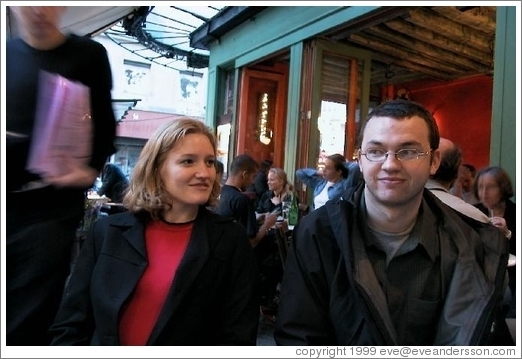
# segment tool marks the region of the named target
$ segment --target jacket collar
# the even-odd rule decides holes
[[[181,262],[177,270],[175,279],[168,294],[161,314],[149,338],[148,343],[154,343],[163,330],[165,326],[173,317],[181,304],[190,291],[193,284],[206,263],[214,247],[223,235],[218,223],[231,220],[216,215],[207,210],[204,206],[200,206],[197,216],[194,223],[193,229],[188,246]],[[152,220],[150,216],[147,212],[142,212],[134,213],[126,212],[124,215],[112,217],[111,226],[122,227],[122,234],[129,243],[139,254],[142,258],[142,262],[146,263],[147,259],[144,236],[146,224]],[[139,280],[139,276],[135,278],[136,282]]]

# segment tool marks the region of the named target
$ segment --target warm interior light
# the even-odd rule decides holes
[[[271,142],[272,132],[269,128],[268,120],[269,110],[269,93],[260,93],[258,97],[258,127],[259,141],[267,146]]]

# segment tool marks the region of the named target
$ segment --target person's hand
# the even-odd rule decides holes
[[[265,213],[261,213],[261,214],[256,212],[256,221],[259,223],[263,223],[263,222],[265,219],[266,214]]]
[[[276,222],[275,228],[282,228],[284,232],[288,232],[289,230],[288,226],[288,222],[286,221],[282,221],[280,222]]]
[[[281,201],[280,197],[276,196],[275,196],[271,198],[271,202],[275,205],[277,206],[278,205],[282,202]]]
[[[265,223],[267,227],[265,228],[272,228],[275,224],[277,222],[278,214],[267,213],[265,216],[265,220],[264,223]]]
[[[60,188],[67,187],[87,188],[92,186],[94,183],[98,174],[97,170],[88,166],[83,166],[79,167],[74,167],[69,170],[65,175],[52,177],[48,176],[43,178],[45,182]]]
[[[490,218],[490,222],[495,226],[501,230],[505,237],[509,238],[511,234],[511,233],[507,227],[507,225],[505,220],[503,217],[499,217],[495,216]]]

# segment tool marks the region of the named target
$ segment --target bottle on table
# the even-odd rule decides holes
[[[288,214],[288,224],[293,226],[297,224],[299,218],[299,212],[296,195],[292,195],[290,206]]]

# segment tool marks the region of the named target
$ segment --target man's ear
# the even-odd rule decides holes
[[[431,155],[430,174],[430,175],[434,175],[436,172],[439,166],[440,166],[442,154],[440,149],[435,149],[437,150],[432,151]]]

